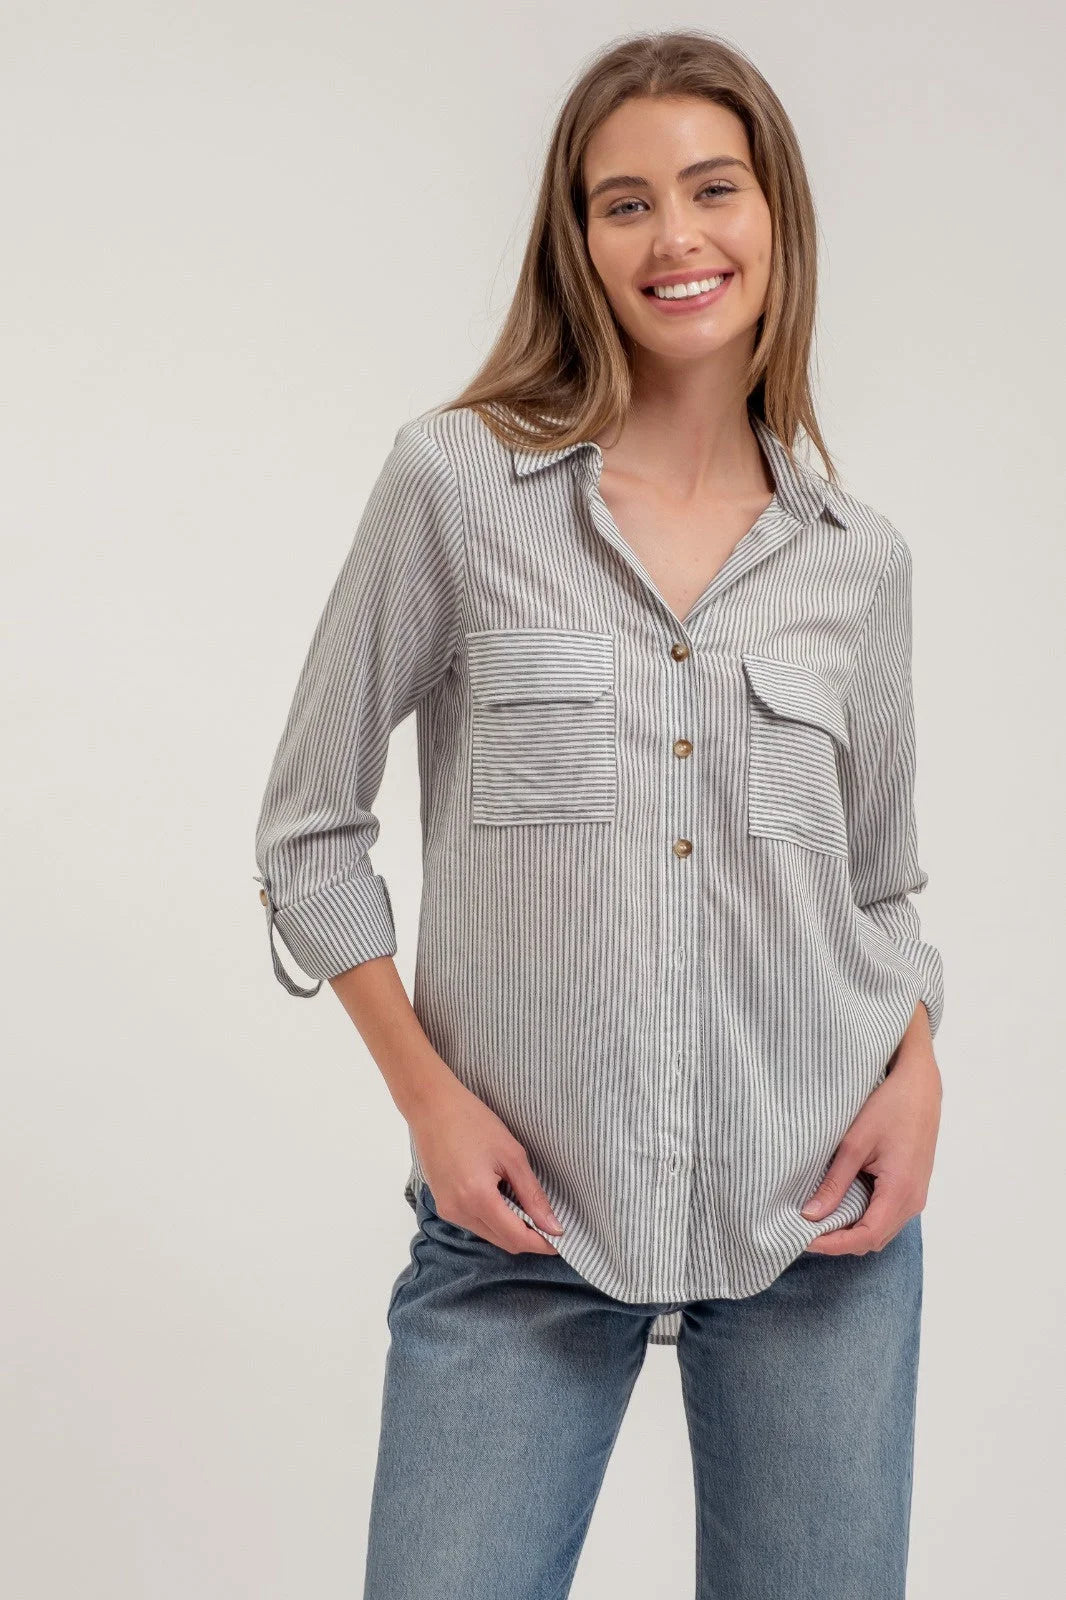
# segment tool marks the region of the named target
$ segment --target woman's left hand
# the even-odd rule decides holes
[[[920,1003],[883,1082],[868,1098],[837,1149],[828,1171],[801,1214],[814,1221],[834,1210],[860,1171],[870,1172],[875,1179],[874,1192],[862,1217],[850,1226],[833,1229],[810,1240],[807,1251],[833,1255],[866,1253],[881,1249],[925,1206],[940,1122],[942,1081],[934,1055],[926,1007]]]

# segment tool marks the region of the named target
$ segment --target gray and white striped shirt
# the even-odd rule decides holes
[[[887,518],[790,456],[763,419],[751,415],[776,493],[683,619],[672,610],[615,524],[598,488],[603,456],[593,439],[546,451],[505,447],[471,408],[414,417],[399,427],[310,643],[263,797],[255,842],[274,971],[291,994],[316,995],[323,979],[398,948],[389,895],[369,856],[380,827],[374,811],[392,729],[415,710],[423,839],[423,886],[412,1000],[424,1032],[457,1077],[495,1111],[521,1143],[565,1232],[555,1245],[578,1272],[613,1297],[632,1302],[749,1296],[770,1284],[816,1235],[860,1217],[872,1185],[862,1173],[834,1212],[814,1222],[799,1214],[865,1099],[878,1084],[920,1000],[936,1033],[943,1006],[942,963],[908,897],[927,885],[915,846],[910,549]],[[273,930],[316,985],[302,988],[279,961]],[[680,1314],[673,1308],[655,1320],[652,1342],[676,1343]],[[413,1140],[405,1199],[425,1181]],[[533,1222],[504,1186],[508,1206]]]

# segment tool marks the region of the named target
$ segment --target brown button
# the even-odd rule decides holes
[[[267,906],[269,902],[267,893],[265,889],[260,889],[259,894],[259,899],[264,906]]]
[[[693,747],[691,741],[683,738],[674,741],[673,750],[676,756],[681,757],[686,757],[691,754]]]
[[[674,642],[671,648],[671,653],[674,659],[680,661],[688,657],[690,653],[689,647],[683,642]]]
[[[672,848],[677,856],[682,857],[686,857],[691,854],[693,846],[690,840],[683,838],[678,838],[674,843]]]

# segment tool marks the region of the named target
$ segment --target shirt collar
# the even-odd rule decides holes
[[[831,484],[811,467],[798,460],[792,462],[782,441],[763,419],[753,414],[750,419],[771,468],[777,499],[788,513],[802,524],[813,522],[825,511],[843,528],[848,526],[840,494]],[[511,452],[516,473],[525,477],[580,451],[590,450],[596,458],[602,458],[600,447],[594,440],[586,439],[548,450],[513,446]],[[602,459],[597,459],[597,468],[602,464]]]

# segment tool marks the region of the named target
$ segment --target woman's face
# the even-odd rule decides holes
[[[589,255],[619,323],[637,346],[665,359],[700,359],[736,341],[746,358],[754,344],[755,326],[766,302],[771,258],[771,222],[768,205],[756,179],[744,124],[732,111],[702,97],[634,97],[622,104],[597,128],[586,149],[583,165]],[[652,282],[689,285],[727,273],[721,286],[683,297],[657,298],[648,289]]]

